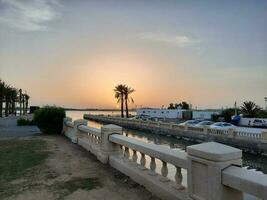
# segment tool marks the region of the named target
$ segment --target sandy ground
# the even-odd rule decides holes
[[[63,198],[69,200],[107,200],[134,200],[141,199],[139,200],[159,199],[155,197],[141,186],[135,183],[127,177],[114,169],[97,161],[94,156],[80,147],[70,142],[63,136],[32,136],[26,138],[36,138],[46,140],[48,144],[48,148],[51,153],[45,163],[36,167],[30,171],[21,179],[13,181],[16,184],[20,183],[20,184],[24,189],[17,196],[13,196],[5,199],[9,200],[13,199],[18,200],[51,200],[58,199],[59,195],[56,189],[50,188],[56,183],[58,185],[73,178],[96,178],[100,181],[100,186],[94,189],[88,191],[86,190],[79,189],[68,195]]]

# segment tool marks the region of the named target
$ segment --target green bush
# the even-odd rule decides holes
[[[27,119],[21,118],[20,117],[17,121],[17,126],[29,126],[36,125],[34,121],[34,120]]]
[[[63,122],[64,117],[65,119],[65,111],[63,108],[54,106],[46,106],[44,107],[39,109],[34,112],[34,120],[37,125],[43,133],[48,134],[60,134],[62,130]]]

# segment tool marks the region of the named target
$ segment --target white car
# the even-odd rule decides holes
[[[195,127],[200,127],[209,126],[215,123],[216,122],[206,120],[204,121],[202,121],[196,124]]]
[[[215,129],[223,130],[234,129],[237,127],[233,125],[234,124],[223,122],[217,122],[213,124],[210,126],[210,128]]]
[[[190,126],[194,126],[200,122],[204,120],[189,120],[187,121],[186,121],[182,123],[178,124],[181,125],[186,126],[184,125]]]

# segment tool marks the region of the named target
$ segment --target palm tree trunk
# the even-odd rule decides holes
[[[0,103],[0,117],[2,117],[3,105],[3,97],[2,92],[1,90]]]
[[[128,101],[129,100],[125,99],[125,103],[126,113],[126,118],[129,118],[128,107]]]
[[[2,117],[3,104],[2,97],[0,97],[0,117]]]
[[[8,104],[9,104],[6,98],[5,105],[5,116],[8,117],[8,113],[9,109]]]
[[[121,103],[121,117],[124,118],[124,101],[122,96]]]

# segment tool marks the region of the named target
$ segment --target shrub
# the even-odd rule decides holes
[[[62,130],[63,122],[63,120],[66,115],[65,116],[65,111],[63,108],[54,106],[46,106],[44,107],[39,109],[34,112],[34,120],[37,125],[43,133],[48,134],[60,134]]]
[[[17,121],[17,126],[29,126],[36,125],[34,121],[34,120],[27,119],[21,118],[20,117]]]

